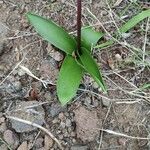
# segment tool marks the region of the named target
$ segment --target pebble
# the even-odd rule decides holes
[[[22,88],[21,82],[19,81],[15,81],[17,82],[13,82],[13,87],[14,87],[16,91],[20,91]]]
[[[53,124],[59,123],[61,121],[57,118],[54,118],[52,121]]]
[[[7,127],[5,122],[1,124],[0,127],[0,132],[3,133],[6,129],[7,131]]]
[[[19,143],[17,136],[14,134],[16,133],[14,133],[10,130],[6,130],[4,133],[3,137],[4,139],[7,143],[9,145],[13,148],[16,149]]]
[[[15,112],[11,111],[10,114],[8,111],[8,115],[10,115],[21,119],[30,121],[31,123],[33,122],[39,125],[43,125],[43,124],[45,121],[45,113],[43,108],[40,104],[38,107],[39,102],[35,101],[23,101],[21,102],[12,109],[15,110],[17,109],[19,111],[13,111]],[[37,128],[30,125],[23,123],[20,122],[15,120],[10,119],[11,125],[12,123],[12,128],[16,130],[16,132],[20,132],[19,133],[32,131],[36,129]],[[34,105],[36,105],[36,107],[33,107],[29,109],[25,109],[25,108],[33,106]]]
[[[44,142],[44,146],[45,150],[48,150],[53,147],[54,141],[53,143],[53,139],[46,135],[45,134]]]
[[[2,144],[1,146],[0,144],[0,150],[8,150],[8,148],[6,144]]]
[[[111,103],[110,100],[106,99],[107,98],[102,98],[102,103],[105,107],[109,107]]]
[[[117,61],[122,61],[122,58],[120,54],[116,54],[115,57]]]
[[[44,139],[42,138],[37,138],[37,139],[34,145],[35,145],[36,149],[38,149],[42,147],[43,147],[43,145]]]
[[[66,123],[65,121],[66,127],[71,127],[72,123],[71,125],[71,120],[70,119],[66,119]]]
[[[5,122],[5,118],[3,117],[1,117],[0,120],[0,124]]]
[[[61,128],[63,128],[63,130],[66,126],[67,125],[63,122],[60,123]]]
[[[64,120],[65,118],[65,117],[64,113],[59,113],[58,119],[59,117],[60,120]]]
[[[16,149],[19,150],[28,150],[28,148],[27,141],[25,141]]]
[[[65,107],[63,107],[58,103],[54,104],[56,103],[53,103],[50,108],[50,113],[52,117],[53,117],[57,116],[60,112],[64,111]]]

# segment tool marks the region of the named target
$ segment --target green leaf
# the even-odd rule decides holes
[[[84,27],[83,29],[82,27],[81,33],[82,47],[84,47],[88,50],[91,51],[91,47],[94,46],[95,46],[99,39],[103,37],[104,35],[105,34],[101,32],[97,32],[92,29],[92,27]]]
[[[27,17],[32,25],[33,25],[38,33],[46,40],[52,44],[56,47],[60,49],[66,53],[71,55],[74,50],[76,50],[77,46],[76,47],[76,42],[73,38],[72,36],[71,36],[65,31],[55,23],[52,21],[31,13],[27,13]]]
[[[106,91],[106,89],[105,84],[102,77],[101,73],[96,62],[95,61],[91,56],[89,52],[89,51],[82,47],[81,50],[82,53],[79,57],[79,59],[78,64],[79,62],[81,66],[91,75],[102,89],[105,93]]]
[[[137,15],[132,18],[119,29],[121,33],[125,33],[126,32],[136,25],[138,23],[147,17],[150,17],[150,9],[143,11]]]
[[[67,55],[63,63],[60,71],[59,76],[57,83],[57,92],[59,100],[63,106],[64,105],[67,104],[76,94],[78,88],[83,74],[83,69],[80,67],[72,56]]]

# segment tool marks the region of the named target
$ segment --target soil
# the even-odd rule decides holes
[[[76,3],[70,0],[0,0],[0,149],[21,150],[56,150],[60,149],[57,143],[43,131],[26,123],[21,123],[16,120],[10,119],[10,116],[26,120],[40,125],[47,129],[57,138],[65,150],[104,150],[108,149],[113,150],[150,150],[149,142],[150,134],[150,122],[149,103],[150,99],[149,88],[142,91],[138,90],[142,85],[150,83],[150,71],[149,66],[144,67],[139,60],[137,52],[133,52],[120,44],[116,44],[104,49],[94,49],[93,53],[95,59],[101,67],[108,89],[108,94],[103,94],[88,74],[84,76],[84,78],[77,95],[71,103],[66,106],[62,107],[58,101],[55,84],[57,79],[60,67],[64,56],[62,52],[58,51],[52,46],[42,39],[35,31],[28,22],[25,14],[30,11],[35,12],[40,15],[52,19],[65,28],[69,32],[74,32],[76,29]],[[109,15],[109,7],[113,10],[114,19],[118,26],[139,12],[143,9],[148,9],[150,5],[149,1],[144,1],[138,0],[130,6],[131,1],[124,1],[116,3],[116,1],[110,1],[108,6],[105,0],[85,0],[83,3],[83,12],[82,19],[83,25],[93,25],[97,31],[103,31],[98,19],[102,23],[109,33],[113,33],[116,28],[111,17]],[[131,35],[126,35],[125,40],[130,44],[138,48],[142,47],[145,36],[140,29],[146,26],[144,21],[131,31]],[[29,75],[22,70],[20,66],[24,66],[31,71],[33,75],[43,80],[47,83],[47,88],[38,80]],[[121,21],[115,15],[123,14],[128,17]],[[96,16],[98,20],[94,19],[90,14],[88,9]],[[150,47],[147,43],[146,52]],[[102,42],[109,38],[107,35]],[[150,55],[146,58],[149,62]],[[148,31],[148,38],[150,34]]]

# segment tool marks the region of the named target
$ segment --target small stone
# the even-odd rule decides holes
[[[76,146],[72,146],[71,149],[72,150],[88,150],[89,149],[88,146],[74,145]]]
[[[63,107],[58,103],[54,104],[56,103],[53,103],[50,108],[50,113],[52,117],[53,117],[57,116],[60,112],[64,111],[65,107]]]
[[[61,140],[64,138],[62,134],[61,134],[57,137]]]
[[[116,54],[115,57],[117,61],[122,61],[122,58],[120,54]]]
[[[17,150],[28,150],[28,148],[27,141],[24,141],[18,148]]]
[[[10,130],[6,130],[4,133],[3,139],[4,137],[4,139],[7,143],[9,145],[13,148],[16,149],[17,145],[18,147],[19,142],[17,136]]]
[[[45,150],[48,150],[53,147],[53,143],[54,145],[53,138],[52,140],[49,136],[45,135],[44,144],[44,146]]]
[[[63,128],[63,130],[66,126],[67,125],[63,122],[60,123],[61,128]]]
[[[34,146],[35,144],[36,149],[38,149],[42,147],[43,147],[43,143],[44,139],[42,138],[38,138],[35,143]]]
[[[90,106],[92,101],[90,97],[86,97],[84,100],[84,103],[87,107]]]
[[[59,123],[59,119],[57,118],[56,118],[51,122],[54,124]]]
[[[76,133],[75,132],[71,132],[70,136],[71,134],[71,137],[75,137],[76,135]]]
[[[17,82],[13,82],[13,87],[14,87],[16,91],[20,91],[22,88],[21,82],[19,81],[15,81]]]
[[[0,150],[8,150],[8,148],[6,144],[2,144],[1,146],[0,144]]]
[[[9,145],[13,145],[15,142],[15,138],[13,137],[15,137],[12,131],[10,130],[6,130],[4,133],[4,139]]]
[[[59,118],[60,120],[64,120],[65,118],[64,113],[59,113],[58,119]]]
[[[70,119],[66,119],[66,123],[65,123],[67,127],[70,127],[71,125],[71,120]]]
[[[39,125],[42,125],[45,121],[45,113],[43,108],[40,104],[39,106],[39,102],[35,101],[23,101],[21,102],[12,109],[14,110],[18,110],[16,111],[12,111],[9,113],[8,111],[8,115],[10,115],[21,119],[30,121],[31,123],[33,122]],[[10,119],[11,125],[12,123],[12,128],[16,130],[16,132],[20,132],[19,133],[32,131],[36,129],[36,127],[34,127],[31,125],[30,125],[23,123],[20,122],[12,119]],[[35,107],[30,107],[32,106],[37,106]]]
[[[3,117],[1,117],[0,120],[0,124],[5,122],[5,118]]]
[[[7,127],[5,122],[1,124],[0,127],[0,132],[2,133],[7,130]]]
[[[111,103],[109,99],[103,98],[102,99],[102,103],[105,107],[109,107]]]

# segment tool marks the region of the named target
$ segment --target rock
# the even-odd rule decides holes
[[[14,82],[13,83],[13,87],[14,87],[16,91],[20,91],[22,88],[21,82],[20,81],[16,81]]]
[[[117,53],[115,56],[116,60],[118,61],[122,61],[122,56],[121,55]]]
[[[34,145],[36,148],[37,149],[44,147],[43,146],[44,139],[42,138],[38,138],[35,143]]]
[[[88,150],[89,149],[88,146],[76,145],[75,145],[71,147],[71,150]]]
[[[28,150],[28,148],[27,141],[24,141],[18,148],[17,150]]]
[[[10,144],[10,148],[11,147],[14,149],[16,149],[19,143],[18,139],[15,133],[14,133],[10,130],[6,130],[4,133],[3,137],[5,141],[6,141],[9,146]]]
[[[71,120],[70,119],[66,119],[65,125],[67,126],[65,127],[71,127],[72,123],[71,125]]]
[[[25,102],[27,101],[23,101],[21,102],[11,110],[15,110],[14,111],[8,112],[8,117],[9,115],[11,116],[25,120],[41,125],[46,121],[44,119],[45,115],[44,110],[42,106],[37,104],[40,104],[36,101],[31,101]],[[11,125],[12,123],[12,128],[16,130],[16,132],[20,132],[19,133],[32,131],[36,129],[37,128],[30,125],[23,123],[20,122],[15,120],[10,119]],[[31,107],[31,106],[35,106],[36,107]],[[18,111],[15,111],[16,110]]]
[[[61,120],[64,120],[65,118],[64,112],[63,114],[62,112],[58,114],[60,115],[57,117]]]
[[[5,118],[3,117],[1,117],[0,120],[0,124],[4,123],[5,122]]]
[[[102,122],[101,123],[97,115],[96,111],[90,111],[83,107],[80,107],[73,112],[75,112],[75,116],[76,128],[77,138],[81,139],[84,142],[89,142],[93,141],[96,137],[97,136],[99,135],[99,129],[101,128]]]
[[[49,136],[45,135],[44,143],[44,147],[45,149],[43,150],[48,150],[53,147],[54,142],[53,141]]]
[[[67,125],[63,122],[61,122],[60,125],[60,127],[64,129],[66,126]]]
[[[111,103],[109,99],[103,98],[102,99],[102,103],[105,107],[109,107]]]
[[[63,107],[58,103],[53,103],[50,108],[50,113],[52,117],[53,117],[57,116],[60,112],[64,111],[65,107]]]
[[[7,127],[5,122],[1,124],[0,127],[0,132],[3,133],[6,129],[7,131]]]
[[[0,144],[0,150],[8,150],[8,148],[6,144],[2,144],[1,146]]]

